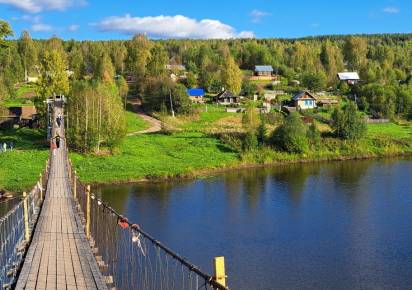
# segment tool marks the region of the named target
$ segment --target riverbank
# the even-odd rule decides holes
[[[366,139],[356,142],[341,141],[335,138],[324,138],[318,148],[312,150],[304,154],[293,154],[277,151],[269,147],[265,147],[244,153],[239,152],[218,140],[205,134],[199,133],[176,133],[171,135],[155,134],[141,136],[127,137],[118,154],[111,156],[102,156],[71,154],[72,161],[82,181],[87,183],[98,184],[139,182],[183,178],[194,178],[236,169],[299,163],[335,161],[389,157],[412,156],[412,137],[409,126],[391,124],[378,127],[371,127]]]
[[[219,140],[212,134],[191,131],[166,134],[159,133],[133,136],[126,137],[123,142],[113,155],[83,155],[71,151],[70,156],[82,182],[94,184],[123,183],[173,179],[178,178],[195,178],[235,169],[268,166],[274,166],[292,163],[303,163],[401,156],[412,156],[412,129],[411,125],[383,124],[369,125],[367,137],[357,142],[348,142],[333,138],[323,138],[321,144],[305,154],[291,154],[279,151],[266,147],[247,152],[240,152]],[[1,132],[0,142],[14,140],[15,150],[0,154],[0,164],[7,164],[0,168],[0,189],[18,192],[31,188],[36,181],[43,168],[48,155],[48,149],[44,139],[44,132],[36,130],[24,129]]]
[[[268,163],[240,163],[236,165],[217,168],[202,169],[188,173],[178,174],[174,175],[154,176],[123,180],[94,181],[90,180],[82,181],[90,184],[94,186],[113,184],[131,184],[149,182],[158,182],[171,181],[181,179],[186,179],[205,178],[214,175],[236,170],[266,168],[285,165],[300,164],[311,164],[331,162],[341,162],[355,160],[375,160],[391,158],[405,158],[412,157],[412,152],[408,152],[395,154],[360,156],[343,156],[335,158],[304,159],[300,159],[284,161],[281,160]]]

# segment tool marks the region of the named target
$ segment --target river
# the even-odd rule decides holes
[[[97,190],[104,200],[170,247],[206,271],[212,273],[212,257],[225,255],[229,286],[234,289],[411,289],[412,281],[412,159],[384,159],[380,160],[352,161],[317,164],[282,165],[277,167],[237,170],[202,179],[144,183],[129,185],[113,185],[98,187]]]

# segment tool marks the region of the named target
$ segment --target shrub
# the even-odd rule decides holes
[[[366,123],[362,116],[358,113],[357,106],[354,102],[350,101],[346,107],[342,110],[338,109],[335,109],[332,115],[332,127],[335,131],[335,135],[341,139],[354,140],[360,139],[366,135],[367,129]]]
[[[308,149],[308,145],[307,128],[301,119],[299,113],[292,113],[285,119],[284,123],[275,130],[272,134],[270,138],[270,143],[280,150],[286,151],[290,153],[305,153]]]

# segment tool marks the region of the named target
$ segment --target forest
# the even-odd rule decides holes
[[[126,41],[90,41],[62,40],[56,37],[46,40],[33,40],[27,30],[17,40],[2,40],[0,55],[0,101],[16,99],[17,88],[31,77],[37,77],[35,102],[40,113],[44,115],[43,101],[53,94],[70,95],[68,106],[70,126],[69,132],[71,145],[82,151],[98,150],[100,144],[115,145],[126,134],[125,121],[121,113],[122,107],[127,105],[127,96],[140,97],[146,112],[169,111],[169,96],[173,94],[175,112],[179,114],[193,113],[192,107],[185,88],[201,87],[211,94],[217,93],[224,88],[248,98],[255,94],[262,94],[259,87],[249,81],[247,77],[253,73],[254,65],[272,65],[278,77],[280,88],[290,91],[305,89],[316,91],[327,91],[342,95],[356,95],[358,109],[376,118],[394,118],[409,119],[412,112],[412,34],[326,36],[297,39],[242,39],[220,40],[152,40],[139,34]],[[361,82],[352,88],[337,79],[336,74],[343,71],[359,71]],[[186,69],[186,77],[177,83],[170,80],[170,72],[166,68],[167,64],[183,64]],[[7,23],[2,22],[2,36],[11,36],[12,32]],[[289,85],[295,79],[301,84],[298,88]]]

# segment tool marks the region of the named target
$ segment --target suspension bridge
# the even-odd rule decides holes
[[[90,187],[80,183],[68,157],[65,135],[64,122],[58,127],[54,121],[57,115],[63,115],[63,102],[54,100],[52,115],[52,136],[60,135],[61,139],[59,148],[51,151],[44,171],[36,185],[30,193],[24,193],[19,203],[8,213],[0,219],[0,288],[5,289],[127,289],[227,289],[223,257],[217,257],[214,261],[215,272],[213,276],[206,273],[172,250],[121,215],[91,192]]]

